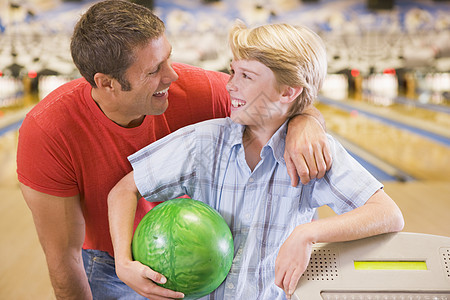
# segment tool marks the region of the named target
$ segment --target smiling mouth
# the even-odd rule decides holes
[[[161,97],[166,95],[169,89],[169,87],[168,87],[165,89],[154,93],[153,96],[157,97]]]
[[[231,102],[232,107],[237,108],[244,106],[246,103],[246,101],[238,99],[232,99]]]

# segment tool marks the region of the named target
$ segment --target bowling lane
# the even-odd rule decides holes
[[[423,85],[420,80],[414,83],[413,87],[404,89],[399,87],[398,81],[398,77],[392,74],[376,74],[364,77],[360,75],[356,76],[340,74],[328,74],[327,78],[321,91],[321,95],[328,99],[338,101],[332,104],[348,110],[361,110],[386,118],[399,121],[402,123],[444,136],[450,138],[450,102],[448,98],[448,94],[450,90],[450,74],[444,73],[439,76],[448,80],[442,80],[441,88],[437,91],[432,89],[414,89],[415,84]]]
[[[419,103],[410,100],[409,102],[400,103],[396,102],[388,107],[381,107],[377,108],[377,112],[387,117],[401,119],[403,123],[413,124],[422,128],[425,128],[429,131],[438,133],[442,135],[450,137],[450,120],[450,107],[441,105],[438,107],[448,109],[449,113],[444,110],[440,111],[418,106]]]
[[[16,162],[15,158],[16,154],[18,133],[17,130],[10,130],[0,136],[0,215],[0,243],[2,246],[0,249],[0,299],[53,299],[49,276],[46,267],[45,257],[40,247],[34,226],[31,214],[20,192],[17,180],[16,171]]]
[[[322,102],[337,106],[340,106],[346,110],[362,111],[385,118],[403,123],[403,124],[418,128],[450,138],[450,129],[450,107],[443,105],[423,104],[419,106],[420,103],[414,100],[403,98],[403,102],[392,102],[392,104],[386,105],[380,105],[368,102],[366,99],[358,100],[351,98],[348,100],[336,102],[331,97],[322,98]]]
[[[13,84],[15,89],[1,90],[0,95],[0,207],[0,242],[2,246],[0,250],[1,261],[0,266],[0,299],[54,299],[44,256],[37,237],[31,213],[22,197],[16,175],[16,158],[18,130],[26,114],[38,100],[37,95],[28,94],[23,96],[24,85],[22,81],[18,82],[10,78],[3,77],[0,81],[4,86]]]
[[[326,104],[318,102],[317,107],[323,114],[329,129],[375,156],[393,166],[418,179],[427,180],[431,180],[446,181],[450,180],[450,148],[448,144],[438,142],[434,140],[394,125],[395,123],[388,123],[376,118],[370,118],[357,111],[363,106],[367,107],[368,104],[347,102],[345,109],[338,105]],[[385,107],[384,109],[392,119],[400,122],[404,119],[397,113],[389,107]],[[432,130],[449,133],[437,125],[434,125]],[[381,108],[376,108],[377,113]],[[420,122],[417,118],[416,125]]]

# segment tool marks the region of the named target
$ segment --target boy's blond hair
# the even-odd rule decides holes
[[[233,56],[238,60],[255,60],[260,62],[272,70],[278,83],[278,90],[283,84],[292,87],[303,87],[303,91],[292,104],[288,113],[288,117],[301,113],[306,106],[312,103],[317,96],[327,73],[327,62],[325,46],[320,37],[308,28],[301,26],[295,27],[288,24],[270,24],[261,26],[251,29],[247,28],[242,22],[237,21],[230,31],[229,38],[229,42]]]

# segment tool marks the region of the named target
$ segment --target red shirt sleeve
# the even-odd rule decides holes
[[[57,143],[43,131],[41,127],[37,125],[33,117],[27,115],[19,131],[19,136],[17,156],[17,172],[19,181],[35,190],[55,196],[66,197],[77,195],[79,192],[73,168],[67,155],[67,151],[61,149],[61,145]],[[49,123],[55,120],[48,120]]]
[[[228,117],[230,114],[230,104],[231,106],[229,94],[226,88],[226,83],[227,85],[229,79],[229,75],[221,72],[207,71],[208,76],[210,79],[211,88],[212,96],[212,102],[213,108],[214,118],[219,118]]]

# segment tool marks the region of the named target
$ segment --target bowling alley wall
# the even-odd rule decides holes
[[[266,23],[287,22],[294,25],[299,24],[308,26],[319,34],[326,43],[328,58],[328,75],[316,104],[324,115],[330,132],[340,134],[352,143],[357,142],[359,148],[369,149],[372,157],[360,160],[377,165],[386,163],[397,166],[387,178],[405,180],[416,177],[431,178],[445,174],[442,178],[450,180],[450,162],[448,157],[450,118],[450,1],[418,0],[414,1],[398,0],[248,0],[244,1],[232,0],[129,0],[149,6],[165,23],[167,35],[173,47],[172,61],[183,62],[209,69],[227,72],[231,59],[227,44],[227,32],[233,22],[239,18],[250,26]],[[95,1],[29,0],[1,0],[0,5],[0,118],[12,110],[33,105],[58,86],[80,76],[72,61],[69,48],[71,34],[78,17]],[[390,140],[365,144],[360,141],[360,135],[387,136],[385,129],[381,128],[363,130],[371,121],[361,121],[357,116],[368,115],[359,109],[360,105],[370,105],[369,110],[396,109],[403,115],[409,117],[412,108],[432,109],[434,115],[419,116],[421,122],[425,118],[440,128],[444,136],[444,144],[440,134],[437,139],[439,149],[431,164],[418,165],[409,163],[414,158],[428,156],[430,152],[423,141],[413,142],[419,145],[405,155],[404,144],[412,143],[409,137],[402,141],[402,134],[395,133]],[[376,149],[385,149],[387,143],[393,154]],[[371,169],[370,164],[363,165],[373,172],[380,168]],[[422,175],[432,168],[432,174]],[[413,135],[419,131],[412,128]],[[411,158],[399,163],[405,157]],[[382,163],[376,162],[381,157]],[[419,123],[414,120],[409,123]]]
[[[139,1],[148,4],[166,23],[168,35],[174,47],[174,60],[194,64],[208,69],[227,70],[230,57],[226,44],[227,29],[237,17],[250,25],[271,22],[284,22],[306,25],[318,32],[326,42],[329,61],[329,75],[322,92],[337,99],[346,99],[350,93],[357,93],[381,105],[390,105],[399,94],[425,102],[449,102],[450,38],[450,1],[411,1],[399,0],[391,1],[319,0],[315,1],[285,0],[249,0],[245,1],[229,0],[215,1],[185,0],[159,1]],[[79,75],[71,61],[69,42],[73,26],[79,16],[93,1],[23,0],[3,0],[0,5],[0,108],[20,104],[24,94],[31,93],[39,100],[55,87]]]

